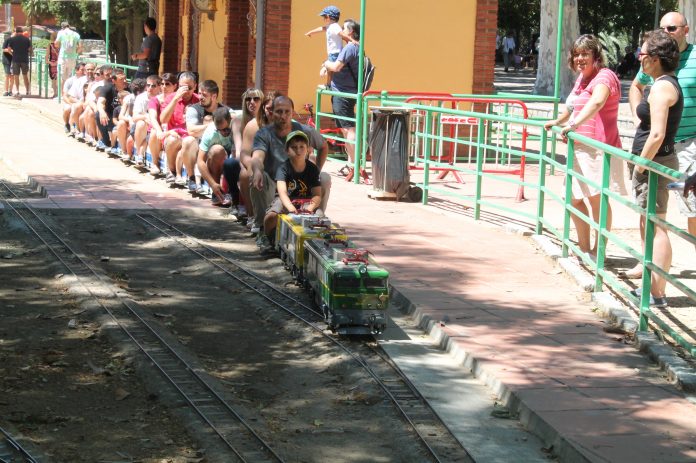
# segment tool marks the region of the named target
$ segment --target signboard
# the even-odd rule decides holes
[[[446,115],[442,115],[440,119],[440,124],[464,125],[478,125],[478,119],[474,117],[466,117]]]
[[[103,20],[107,20],[108,18],[108,8],[109,4],[108,0],[101,0],[101,19]]]

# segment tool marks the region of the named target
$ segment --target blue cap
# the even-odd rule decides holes
[[[331,19],[338,20],[340,17],[340,10],[335,6],[327,6],[320,12],[319,16],[327,16],[331,18]]]

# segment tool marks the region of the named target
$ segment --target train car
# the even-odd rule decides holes
[[[331,223],[330,218],[323,216],[318,216],[314,214],[300,213],[296,214],[279,214],[276,230],[276,248],[285,266],[295,278],[298,283],[304,283],[303,271],[304,267],[304,243],[309,239],[320,237],[330,231],[332,235],[344,239],[348,239],[343,231]]]
[[[368,251],[364,249],[358,249],[349,241],[331,237],[326,239],[315,238],[306,241],[304,245],[305,254],[304,271],[305,278],[316,303],[321,309],[330,329],[339,334],[379,334],[386,328],[389,297],[388,277],[389,273],[370,259]]]

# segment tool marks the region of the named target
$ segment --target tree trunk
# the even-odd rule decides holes
[[[541,0],[540,40],[539,61],[534,91],[534,94],[552,96],[554,92],[554,88],[558,15],[558,0]],[[564,20],[560,68],[560,92],[559,96],[563,99],[571,91],[575,78],[574,72],[568,68],[566,57],[574,41],[579,35],[579,25],[577,0],[565,0],[563,15]]]

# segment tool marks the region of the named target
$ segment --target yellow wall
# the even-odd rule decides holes
[[[472,89],[476,11],[476,0],[380,0],[367,2],[366,13],[365,50],[377,69],[371,90],[393,90],[470,93]],[[291,32],[289,94],[295,101],[296,111],[306,102],[314,102],[316,85],[323,82],[318,74],[321,63],[326,59],[325,34],[321,33],[308,38],[304,36],[305,32],[323,24],[323,19],[317,15],[326,5],[335,4],[341,11],[340,23],[350,18],[360,21],[360,0],[292,0],[292,28]]]
[[[198,64],[197,68],[201,80],[213,79],[220,87],[222,95],[222,87],[224,79],[224,67],[225,63],[224,52],[224,43],[227,32],[227,17],[224,13],[224,0],[217,1],[217,11],[212,22],[206,14],[202,14],[199,34],[198,47]],[[227,105],[233,103],[223,102]]]

